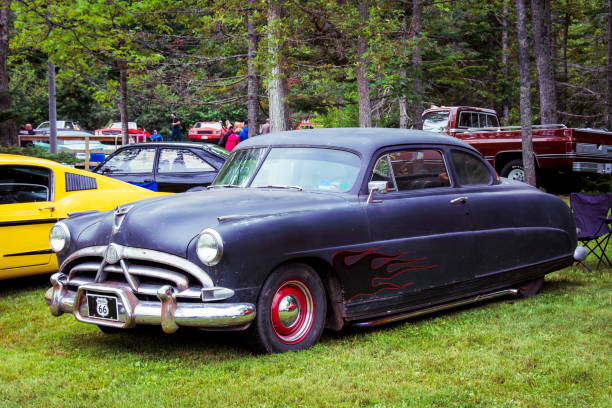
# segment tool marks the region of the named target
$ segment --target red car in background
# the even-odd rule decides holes
[[[208,141],[217,142],[222,136],[225,130],[220,122],[196,122],[193,127],[189,129],[188,136],[189,139],[201,141]]]
[[[318,122],[303,121],[299,123],[296,129],[296,130],[313,129],[318,128],[322,128],[323,126]]]
[[[135,142],[145,142],[147,138],[150,138],[150,133],[138,126],[136,122],[128,122],[128,132],[129,136],[133,138]],[[121,122],[113,122],[105,128],[101,129],[96,129],[94,135],[120,135],[122,131],[122,126]]]

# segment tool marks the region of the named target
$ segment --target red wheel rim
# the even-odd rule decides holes
[[[303,340],[310,330],[314,319],[314,302],[312,294],[307,285],[300,281],[296,280],[290,280],[281,284],[273,296],[270,313],[273,331],[278,339],[285,344],[296,344]]]

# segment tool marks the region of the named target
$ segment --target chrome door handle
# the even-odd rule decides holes
[[[48,206],[50,207],[39,207],[38,210],[47,210],[54,211],[54,207],[52,206]]]
[[[467,202],[468,198],[469,197],[462,196],[464,197],[459,197],[451,200],[450,203],[452,204],[456,204],[460,203],[462,204]]]

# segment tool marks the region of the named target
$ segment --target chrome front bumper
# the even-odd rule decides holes
[[[138,325],[160,325],[166,333],[172,333],[182,326],[196,327],[206,329],[226,329],[239,330],[247,328],[255,316],[255,306],[250,303],[227,303],[177,302],[176,296],[177,290],[169,284],[160,288],[157,293],[158,301],[142,301],[137,298],[130,287],[126,285],[107,283],[92,283],[79,286],[76,292],[71,290],[67,286],[67,276],[62,273],[55,273],[51,278],[52,287],[45,293],[45,300],[49,307],[52,314],[58,316],[64,313],[73,313],[77,320],[88,323],[112,327],[129,329]],[[101,294],[117,298],[117,321],[94,317],[90,317],[86,297],[88,293]]]

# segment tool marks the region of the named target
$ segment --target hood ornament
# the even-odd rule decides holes
[[[126,215],[133,207],[133,205],[122,206],[117,206],[117,207],[114,211],[114,216],[112,230],[112,234],[115,235],[119,230],[124,219]]]

